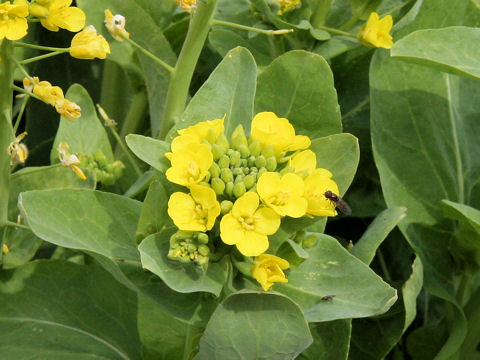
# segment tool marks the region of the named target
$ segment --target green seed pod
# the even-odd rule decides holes
[[[226,182],[225,193],[230,197],[234,196],[233,195],[233,193],[234,183],[232,182],[228,182],[227,184]]]
[[[246,190],[245,184],[243,182],[239,182],[234,185],[233,191],[233,195],[237,198],[238,198],[245,194]]]
[[[224,215],[230,212],[233,206],[233,202],[232,202],[228,200],[223,200],[220,204],[221,209],[221,213]]]
[[[257,168],[261,168],[266,166],[266,158],[263,156],[261,155],[257,157],[255,161],[255,165]]]
[[[220,178],[216,177],[211,180],[211,187],[215,192],[218,195],[222,195],[224,192],[225,188],[225,184]]]
[[[228,168],[230,165],[230,159],[228,155],[225,154],[221,156],[217,163],[218,163],[218,165],[221,169],[226,168]]]
[[[267,157],[265,168],[269,171],[275,171],[275,170],[277,166],[277,162],[275,157],[273,156],[268,158]]]
[[[251,189],[255,184],[256,182],[256,176],[252,174],[246,175],[243,181],[247,190]]]
[[[259,142],[257,141],[253,141],[249,146],[249,148],[251,155],[255,157],[259,155],[261,151],[261,147]]]
[[[246,159],[247,158],[250,156],[250,151],[247,144],[242,144],[238,147],[238,151],[240,152],[242,158]]]
[[[217,161],[220,157],[226,153],[227,149],[217,144],[213,144],[211,148],[212,153],[213,155],[214,161]]]
[[[219,177],[220,175],[220,168],[217,163],[214,162],[210,168],[209,171],[211,178]]]
[[[225,183],[229,182],[233,182],[233,176],[232,171],[228,168],[224,168],[221,170],[221,174],[220,177]]]
[[[272,156],[275,156],[274,146],[271,143],[264,148],[262,149],[261,154],[266,158],[268,158]]]
[[[209,240],[209,238],[207,234],[203,233],[198,233],[197,238],[199,244],[207,244]]]
[[[203,256],[208,256],[210,252],[210,250],[208,246],[204,245],[200,245],[198,248],[198,253]]]

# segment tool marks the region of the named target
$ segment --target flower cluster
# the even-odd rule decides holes
[[[177,5],[178,5],[184,10],[188,12],[190,12],[196,8],[196,6],[197,0],[176,0]]]
[[[280,8],[277,13],[279,15],[285,14],[283,13],[293,10],[299,6],[300,4],[301,6],[301,0],[278,0],[279,6],[280,4]]]
[[[297,135],[293,126],[286,118],[280,118],[272,112],[262,112],[255,116],[251,124],[251,135],[247,137],[241,124],[235,129],[229,141],[224,132],[224,118],[201,122],[180,131],[171,144],[171,152],[166,154],[172,165],[165,173],[170,182],[189,188],[187,192],[179,191],[172,194],[168,204],[168,214],[185,238],[184,232],[206,234],[211,239],[205,244],[212,253],[219,235],[220,241],[228,245],[234,245],[242,255],[255,257],[254,276],[267,291],[271,284],[288,265],[264,254],[269,248],[268,236],[276,233],[284,217],[336,216],[335,204],[325,197],[325,192],[339,193],[337,184],[332,180],[332,175],[327,169],[317,168],[315,153],[307,148],[312,144],[307,136]],[[182,255],[185,260],[191,254],[185,246]],[[172,256],[172,248],[168,256],[177,260],[178,255]]]
[[[125,165],[119,160],[114,161],[109,163],[107,158],[101,150],[97,150],[93,155],[87,154],[79,154],[79,161],[80,159],[79,167],[87,171],[87,172],[94,173],[97,182],[105,186],[110,186],[114,184],[122,175]]]

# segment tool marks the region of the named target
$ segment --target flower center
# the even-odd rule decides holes
[[[253,218],[249,216],[246,218],[240,216],[240,217],[237,218],[237,220],[245,230],[249,230],[251,231],[255,229],[253,222],[254,224]]]
[[[185,171],[189,182],[192,183],[194,183],[198,178],[200,174],[200,170],[198,165],[195,161],[191,160],[188,165]]]
[[[276,206],[284,206],[288,201],[290,197],[290,191],[280,191],[275,195],[271,196],[268,200],[269,203]]]
[[[207,215],[207,210],[202,207],[202,205],[198,204],[195,207],[194,211],[196,216],[196,220],[201,223],[206,224],[208,213]]]

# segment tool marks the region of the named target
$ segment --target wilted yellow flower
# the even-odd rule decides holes
[[[364,45],[368,46],[379,47],[390,49],[393,45],[393,41],[392,37],[389,33],[392,28],[393,24],[393,19],[391,15],[388,15],[380,19],[378,14],[376,12],[372,12],[369,17],[367,22],[360,30],[358,36],[359,41]]]
[[[303,197],[304,191],[304,184],[303,180],[298,174],[288,173],[281,177],[277,172],[264,172],[259,178],[257,184],[257,191],[261,199],[268,207],[272,208],[275,212],[281,216],[288,216],[296,218],[304,216],[306,212],[308,203],[306,199]]]
[[[71,46],[69,51],[71,56],[75,58],[82,59],[95,59],[93,58],[105,59],[107,54],[110,54],[110,47],[108,43],[102,35],[98,35],[96,30],[93,25],[89,25],[80,32],[76,34],[73,38],[71,42]]]
[[[181,192],[176,192],[171,195],[168,204],[168,213],[177,227],[181,230],[190,231],[199,231],[204,232],[211,229],[215,223],[216,219],[220,213],[220,205],[217,200],[215,192],[211,188],[200,185],[191,185],[189,194]]]
[[[293,156],[289,161],[289,167],[294,168],[294,172],[302,176],[305,176],[311,173],[316,167],[317,162],[316,159],[316,155],[313,151],[309,150],[305,150],[298,153]]]
[[[30,79],[26,77],[23,80],[23,86],[25,90],[29,92],[33,92],[34,86],[40,82],[39,78],[38,77],[34,77],[32,78],[34,82],[30,81]]]
[[[250,140],[259,142],[262,148],[270,144],[273,144],[276,153],[299,150],[304,149],[309,147],[311,143],[310,139],[306,136],[296,135],[295,130],[291,123],[285,118],[279,118],[274,112],[261,112],[256,115],[252,121],[251,126],[251,133]]]
[[[29,154],[27,146],[21,142],[28,132],[24,132],[16,137],[14,141],[10,143],[7,149],[7,152],[10,157],[10,165],[20,164],[24,164]]]
[[[254,263],[252,270],[252,274],[255,279],[262,285],[263,290],[267,291],[273,286],[275,282],[289,282],[282,270],[288,269],[290,266],[289,262],[279,257],[273,255],[267,254],[261,254],[255,258]]]
[[[55,108],[57,112],[61,115],[67,120],[72,121],[77,118],[81,117],[81,109],[79,105],[67,99],[63,98],[58,100],[55,104]]]
[[[191,142],[185,147],[177,151],[175,151],[170,155],[171,167],[166,172],[166,176],[169,181],[187,187],[201,182],[205,177],[213,162],[213,155],[207,144]]]
[[[81,169],[76,165],[80,165],[80,161],[76,155],[69,152],[69,145],[65,142],[61,142],[58,146],[58,155],[60,162],[63,167],[70,167],[75,174],[83,180],[86,180],[87,178]]]
[[[247,192],[235,201],[231,212],[223,217],[220,223],[220,235],[223,242],[229,245],[236,245],[237,249],[245,256],[257,256],[264,252],[268,249],[269,243],[267,235],[272,235],[278,230],[281,220],[279,215],[275,213],[272,209],[260,206],[258,194],[254,192]]]
[[[277,14],[280,15],[281,15],[284,13],[294,9],[296,6],[301,4],[301,0],[278,0],[280,7],[280,8]]]
[[[57,32],[61,28],[73,32],[78,32],[85,26],[86,16],[82,9],[75,7],[71,7],[72,0],[48,0],[38,1],[38,0],[34,3],[30,4],[30,14],[41,19],[42,26],[51,31]]]
[[[58,100],[65,98],[63,92],[61,88],[57,86],[52,86],[50,82],[46,81],[41,81],[34,84],[33,93],[38,97],[44,102],[54,107]],[[38,81],[38,78],[34,78],[34,81]],[[26,82],[29,86],[30,81]],[[25,79],[24,82],[25,85]]]
[[[124,41],[122,36],[130,37],[130,34],[126,31],[125,27],[126,21],[125,17],[119,14],[113,15],[109,9],[105,9],[105,18],[104,22],[107,29],[114,39],[118,41]]]
[[[177,131],[179,135],[188,135],[196,137],[198,142],[204,139],[208,140],[210,143],[214,143],[218,138],[224,131],[224,122],[225,116],[224,118],[212,120],[200,122],[196,124],[183,129]]]
[[[9,40],[17,40],[23,38],[27,33],[28,26],[26,18],[29,14],[28,9],[28,2],[25,0],[15,0],[12,4],[8,1],[0,4],[0,40],[6,38]]]
[[[335,209],[335,204],[325,197],[325,192],[329,190],[335,194],[339,194],[339,190],[337,184],[331,179],[332,175],[331,172],[325,169],[317,168],[304,180],[305,187],[304,196],[308,201],[307,214],[318,216],[336,216],[337,212]]]
[[[116,121],[110,118],[104,109],[98,104],[97,103],[97,108],[100,115],[104,121],[104,126],[109,127],[115,127],[118,125]]]
[[[196,8],[196,4],[197,0],[176,0],[176,3],[184,10],[190,12],[195,8]]]

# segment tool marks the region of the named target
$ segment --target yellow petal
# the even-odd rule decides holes
[[[17,17],[8,21],[7,27],[8,27],[5,37],[10,40],[17,40],[22,38],[27,35],[28,24],[26,19]]]
[[[259,178],[257,182],[257,191],[261,199],[264,201],[277,193],[279,187],[281,183],[281,179],[279,174],[274,172],[264,172]]]
[[[245,232],[241,225],[231,214],[227,214],[222,217],[220,224],[220,234],[222,241],[226,244],[230,245],[234,245],[244,240],[245,236]]]
[[[236,244],[238,250],[245,256],[255,256],[259,255],[267,250],[269,245],[268,237],[265,235],[259,234],[253,231],[247,231],[244,238]]]
[[[269,208],[264,207],[259,209],[255,212],[253,217],[254,221],[254,225],[255,231],[261,234],[266,235],[272,235],[277,231],[280,226],[281,222],[281,218],[276,212]]]
[[[232,209],[232,213],[234,217],[239,217],[252,216],[258,208],[259,204],[259,198],[256,192],[247,192],[235,201]]]

